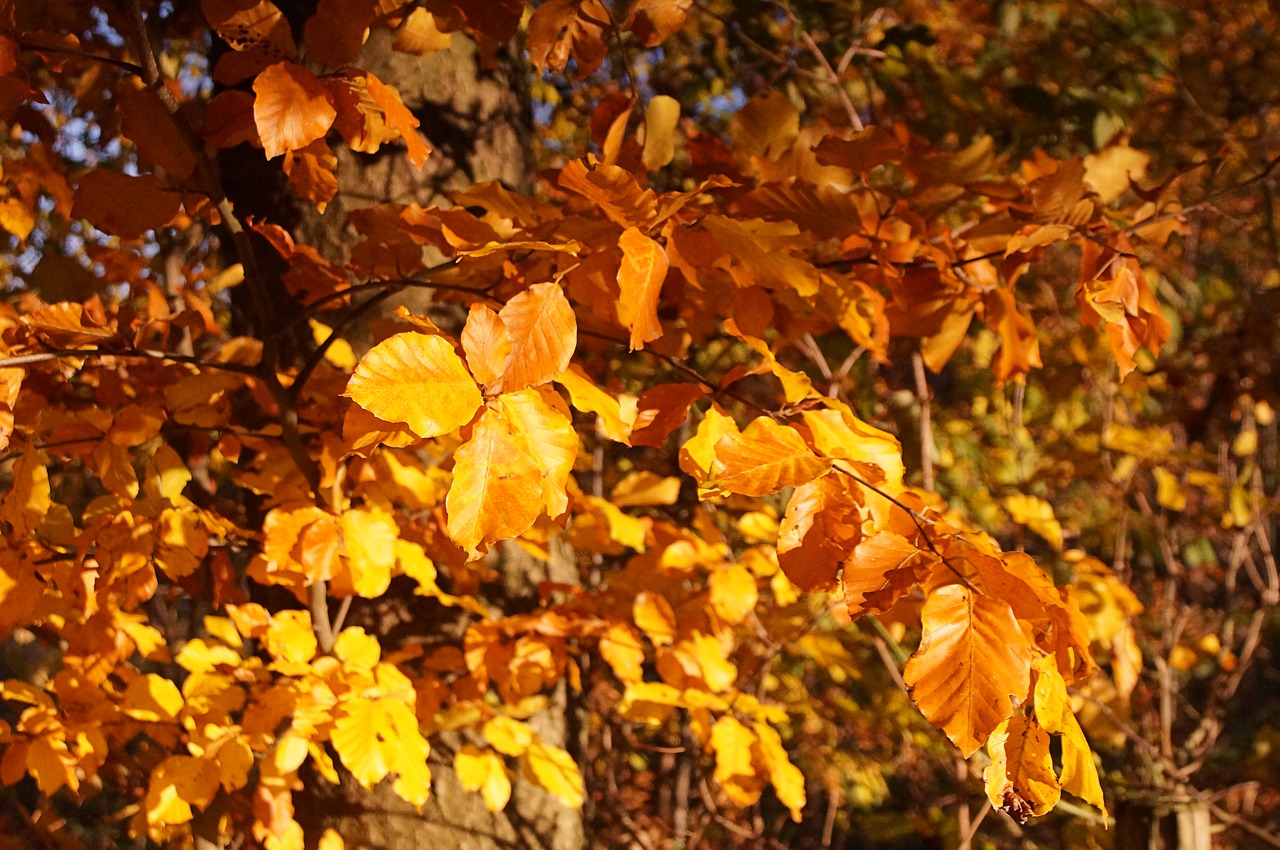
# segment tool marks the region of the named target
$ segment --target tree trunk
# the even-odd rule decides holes
[[[473,43],[457,35],[452,48],[421,59],[392,51],[390,33],[375,31],[356,63],[396,89],[417,118],[434,151],[422,170],[415,169],[398,145],[387,146],[375,154],[360,154],[335,144],[340,190],[323,215],[291,199],[286,191],[265,190],[261,151],[251,151],[227,167],[228,193],[243,212],[260,215],[293,231],[295,238],[335,262],[345,263],[356,239],[346,219],[349,212],[381,203],[441,204],[444,194],[485,180],[498,180],[515,191],[528,193],[533,186],[528,90],[516,59],[501,60],[497,69],[480,69]],[[369,793],[341,768],[342,782],[337,788],[317,777],[293,798],[310,847],[328,827],[337,830],[349,850],[416,850],[423,847],[480,850],[519,847],[572,850],[584,844],[581,814],[568,809],[541,789],[517,777],[506,810],[490,814],[479,794],[464,791],[451,768],[453,751],[463,742],[447,735],[432,754],[433,794],[421,813],[395,795],[388,780]],[[548,565],[537,561],[513,544],[501,548],[496,563],[508,595],[527,595],[542,580],[577,583],[579,574],[571,552],[561,547]],[[403,593],[398,600],[394,584],[390,596],[378,601],[379,610],[356,604],[346,625],[362,625],[372,634],[384,633],[390,622],[399,630],[423,622],[422,600]],[[565,746],[566,695],[561,684],[546,711],[529,721],[548,743]],[[428,311],[430,290],[413,290],[380,308],[383,316],[399,302],[418,314]],[[367,325],[352,332],[357,350],[368,345]],[[257,155],[256,174],[239,161]]]

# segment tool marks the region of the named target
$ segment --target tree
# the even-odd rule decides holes
[[[857,830],[872,845],[905,833],[970,846],[980,825],[994,843],[1059,807],[1062,843],[1095,843],[1113,813],[1125,843],[1159,836],[1170,818],[1190,843],[1211,814],[1243,841],[1266,842],[1277,789],[1263,780],[1246,808],[1227,768],[1265,772],[1267,734],[1229,731],[1227,711],[1275,708],[1245,677],[1264,666],[1280,590],[1271,544],[1276,532],[1275,283],[1229,222],[1256,222],[1272,236],[1273,88],[1244,62],[1207,87],[1182,69],[1229,46],[1279,40],[1264,3],[1214,31],[1192,6],[1151,3],[1138,11],[1026,0],[954,16],[940,7],[572,0],[520,3],[214,0],[195,5],[132,2],[3,7],[0,115],[7,123],[0,224],[11,236],[0,367],[7,484],[1,504],[0,619],[5,630],[4,813],[23,842],[335,848],[360,839],[344,828],[304,831],[295,799],[345,782],[423,807],[444,765],[491,811],[506,811],[516,776],[579,809],[595,843],[830,846]],[[340,177],[427,166],[448,115],[408,108],[384,69],[354,65],[367,39],[419,58],[464,43],[488,64],[515,38],[524,45],[541,123],[537,187],[461,180],[442,202],[335,203]],[[249,162],[216,154],[245,143],[306,207],[305,221],[243,194]],[[513,595],[495,569],[502,547],[562,568]],[[561,744],[529,721],[560,694],[569,737]],[[417,289],[430,300],[368,323],[388,297]],[[1184,131],[1189,114],[1213,129],[1209,141]]]

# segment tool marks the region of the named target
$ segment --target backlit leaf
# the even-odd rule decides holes
[[[454,478],[446,499],[447,529],[450,538],[472,559],[478,557],[491,543],[518,535],[527,530],[541,512],[544,504],[543,468],[538,458],[530,454],[528,437],[521,435],[521,426],[512,420],[512,410],[504,404],[497,403],[485,406],[472,429],[470,438],[455,453]]]
[[[533,285],[507,302],[498,313],[507,329],[511,347],[502,376],[490,388],[496,392],[510,392],[547,383],[563,372],[568,366],[577,342],[577,322],[572,308],[559,285],[551,283]]]
[[[981,747],[994,730],[1014,712],[1013,700],[1026,700],[1030,685],[1030,649],[1008,603],[990,597],[974,595],[967,587],[952,584],[933,591],[926,600],[922,614],[923,632],[920,648],[908,661],[903,675],[914,702],[929,721],[948,735],[966,758]]]
[[[622,296],[619,306],[623,323],[630,331],[630,350],[643,349],[644,343],[659,338],[663,333],[657,312],[657,304],[669,265],[662,246],[633,227],[624,231],[619,240],[623,255],[618,274],[618,281]]]
[[[511,795],[511,783],[504,763],[501,757],[492,751],[483,751],[469,744],[463,746],[454,756],[454,768],[463,787],[469,791],[480,791],[489,810],[494,812],[501,811],[506,805]]]
[[[487,388],[497,382],[505,369],[511,349],[511,344],[507,328],[496,312],[482,304],[474,303],[470,308],[466,323],[461,334],[461,341],[471,372],[479,382]]]
[[[549,517],[554,519],[564,514],[568,507],[567,487],[578,452],[578,438],[566,410],[557,409],[556,404],[564,406],[563,398],[553,393],[543,394],[533,388],[504,394],[494,402],[505,410],[506,420],[513,430],[513,439],[521,444],[522,452],[535,459],[540,470],[542,490],[542,503]]]
[[[483,402],[480,391],[453,348],[443,337],[405,331],[378,344],[362,358],[344,393],[362,407],[384,421],[405,424],[421,437],[428,438],[447,434],[470,421]]]
[[[539,740],[533,740],[523,756],[526,777],[538,784],[570,808],[581,808],[585,798],[583,778],[575,761],[566,751]]]
[[[260,73],[254,80],[254,120],[268,160],[290,151],[296,151],[325,136],[337,116],[333,96],[319,79],[304,67],[288,61],[272,65]]]
[[[776,492],[788,486],[800,486],[830,471],[832,461],[815,455],[796,431],[767,417],[759,417],[751,422],[743,432],[727,432],[715,446],[709,487],[746,496],[761,496]]]
[[[993,762],[984,769],[985,788],[992,805],[1003,810],[1019,822],[1025,822],[1029,815],[1044,815],[1059,801],[1061,790],[1054,772],[1050,748],[1050,736],[1031,719],[1017,714],[1005,722],[990,736],[987,746]]]

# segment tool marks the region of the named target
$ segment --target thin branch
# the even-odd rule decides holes
[[[112,57],[99,55],[76,49],[35,43],[20,37],[16,42],[22,47],[33,52],[51,53],[69,56],[115,67],[140,78],[144,76],[144,70],[140,65]]]

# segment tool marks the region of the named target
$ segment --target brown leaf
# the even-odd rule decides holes
[[[635,0],[631,6],[624,27],[632,32],[640,43],[647,48],[655,47],[683,26],[692,5],[692,0]]]
[[[76,189],[72,216],[86,219],[96,228],[125,239],[139,239],[148,232],[165,226],[177,216],[181,208],[180,195],[159,178],[152,175],[135,176],[101,168],[83,175]]]

